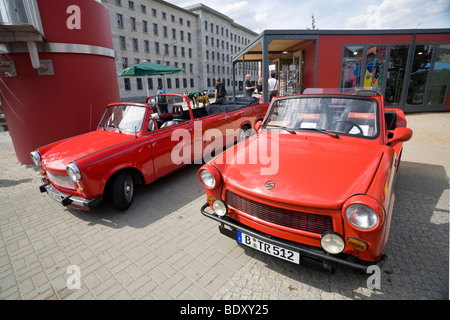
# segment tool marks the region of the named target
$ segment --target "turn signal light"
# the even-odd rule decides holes
[[[360,251],[364,251],[367,250],[368,246],[368,244],[362,240],[351,237],[348,237],[347,241],[347,245],[348,245],[356,250]]]
[[[84,190],[83,189],[79,187],[79,188],[76,189],[77,193],[83,195],[84,194]]]
[[[213,205],[211,204],[217,199],[214,197],[208,196],[207,198],[207,202],[209,205]]]

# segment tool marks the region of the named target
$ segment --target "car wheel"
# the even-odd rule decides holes
[[[120,211],[124,211],[128,209],[131,205],[134,197],[134,181],[133,177],[130,173],[126,171],[122,171],[115,176],[113,181],[112,190],[112,201],[113,205],[116,209]]]

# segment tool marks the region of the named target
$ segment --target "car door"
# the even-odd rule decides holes
[[[193,123],[191,119],[187,121],[158,129],[153,132],[149,135],[153,158],[155,177],[157,179],[187,164],[191,163],[193,150],[193,143],[194,139],[193,134]]]

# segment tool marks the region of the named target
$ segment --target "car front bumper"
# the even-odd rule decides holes
[[[258,231],[229,218],[228,216],[220,217],[206,211],[210,204],[206,203],[201,207],[201,212],[203,215],[220,223],[219,228],[221,233],[233,239],[237,240],[237,231],[243,232],[251,236],[273,245],[288,249],[299,253],[302,261],[306,260],[320,263],[325,267],[329,267],[344,266],[356,270],[360,272],[367,273],[367,267],[375,265],[381,268],[387,257],[384,253],[378,261],[369,262],[344,254],[332,255],[319,248],[314,247],[274,237]],[[228,226],[231,230],[225,227]]]
[[[60,203],[64,206],[74,206],[89,209],[96,205],[102,201],[102,197],[98,197],[91,199],[87,199],[69,194],[61,192],[53,187],[50,182],[46,178],[41,180],[42,185],[39,188],[40,192],[46,192],[51,198]]]

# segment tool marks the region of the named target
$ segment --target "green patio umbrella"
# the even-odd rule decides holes
[[[144,61],[134,65],[133,65],[125,69],[121,70],[117,72],[117,76],[150,76],[161,75],[172,74],[180,72],[184,70],[184,69],[177,68],[149,62],[148,61]]]

